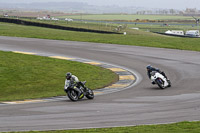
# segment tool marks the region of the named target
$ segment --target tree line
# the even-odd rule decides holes
[[[170,9],[165,9],[151,10],[146,10],[138,11],[135,13],[139,15],[152,14],[156,14],[160,15],[158,14],[165,15],[191,15],[191,16],[195,15],[200,16],[200,10],[199,10],[195,8],[187,8],[184,10]]]

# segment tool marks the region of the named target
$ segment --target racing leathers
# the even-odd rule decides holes
[[[78,77],[74,75],[72,75],[70,79],[66,79],[65,82],[64,90],[65,89],[66,90],[67,89],[66,86],[68,80],[70,80],[70,82],[71,84],[77,86],[73,88],[80,94],[78,94],[79,96],[82,94],[82,90],[80,88],[81,85],[85,90],[86,88],[83,84],[83,83],[79,81]]]
[[[151,76],[150,73],[153,71],[159,72],[161,74],[168,80],[167,76],[165,75],[164,71],[160,71],[160,69],[152,67],[149,69],[147,69],[147,74],[150,80]],[[153,81],[152,84],[155,84]]]

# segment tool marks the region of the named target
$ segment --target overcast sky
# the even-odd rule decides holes
[[[127,6],[146,7],[149,8],[166,8],[171,9],[169,8],[179,9],[192,8],[196,8],[200,10],[200,0],[0,0],[0,2],[10,2],[14,3],[25,2],[27,3],[32,2],[63,2],[61,1],[70,2],[85,2],[91,5],[110,5]]]

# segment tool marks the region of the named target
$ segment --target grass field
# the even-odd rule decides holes
[[[116,34],[102,34],[83,32],[77,32],[60,30],[44,28],[29,26],[25,26],[13,24],[4,23],[0,23],[0,35],[5,36],[25,37],[32,38],[40,38],[49,39],[60,40],[81,41],[86,42],[107,43],[116,44],[141,46],[156,47],[167,48],[176,49],[187,50],[200,51],[200,43],[199,38],[188,38],[172,37],[160,35],[148,32],[128,29],[126,30],[127,34],[128,35]]]
[[[200,26],[196,26],[195,22],[183,23],[184,22],[178,23],[176,22],[156,23],[156,24],[152,22],[151,24],[145,23],[140,24],[140,21],[139,23],[135,22],[132,22],[132,24],[126,24],[122,22],[117,23],[109,22],[111,23],[100,22],[102,21],[96,22],[81,22],[77,21],[69,22],[61,20],[60,21],[46,20],[38,20],[30,19],[32,20],[26,19],[25,20],[34,22],[45,23],[56,25],[59,25],[67,27],[72,27],[88,29],[97,30],[116,32],[121,32],[125,29],[127,31],[131,32],[130,28],[134,28],[135,27],[141,29],[139,30],[154,32],[161,32],[163,33],[168,30],[183,30],[184,32],[188,30],[200,30]],[[119,30],[118,31],[116,30],[121,24],[122,28]],[[172,17],[177,17],[175,16],[168,16],[169,18]],[[167,23],[168,25],[169,26],[163,25]],[[140,16],[144,16],[142,15],[137,15]],[[179,17],[183,17],[184,16],[179,16]],[[178,16],[177,18],[178,20]]]
[[[89,15],[81,14],[79,15],[75,15],[61,16],[58,18],[67,18],[78,19],[97,20],[133,20],[140,19],[145,20],[143,19],[154,20],[193,20],[193,18],[189,16],[185,16],[169,15],[136,15],[120,14],[97,14]]]
[[[93,89],[101,88],[113,82],[117,81],[118,77],[115,73],[107,69],[104,69],[100,67],[90,65],[71,61],[55,59],[46,57],[42,57],[33,55],[26,55],[9,52],[0,51],[0,101],[20,100],[47,97],[55,96],[66,95],[64,91],[65,74],[68,72],[72,72],[74,74],[78,77],[80,81],[87,81],[86,86]],[[103,73],[104,77],[105,78],[101,78]]]
[[[146,125],[130,127],[126,127],[108,128],[104,128],[86,129],[75,130],[55,131],[42,131],[44,132],[39,131],[21,132],[16,132],[19,133],[200,133],[200,122],[181,122],[179,123],[170,124],[156,125]]]
[[[147,30],[151,32],[161,32],[163,33],[167,31],[168,30],[181,30],[185,32],[188,30],[200,30],[200,25],[199,27],[197,26],[192,27],[191,25],[170,25],[170,24],[167,26],[161,25],[163,24],[159,25],[154,25],[136,24],[138,25],[133,24],[129,24],[128,27],[131,28],[139,28],[140,30],[147,31]]]
[[[57,21],[51,20],[45,20],[29,19],[21,19],[27,21],[36,22],[48,24],[50,24],[62,26],[69,27],[81,28],[86,29],[98,30],[105,31],[114,31],[114,30],[117,26],[117,24],[100,23],[88,22],[72,21],[68,22],[68,21],[61,20]]]

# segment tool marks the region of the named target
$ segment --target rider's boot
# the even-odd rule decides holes
[[[169,80],[164,72],[164,71],[160,73],[165,77],[167,81]]]
[[[86,87],[84,87],[85,92],[87,92],[89,89]]]
[[[80,84],[83,88],[86,93],[88,90],[88,88],[81,82]]]

